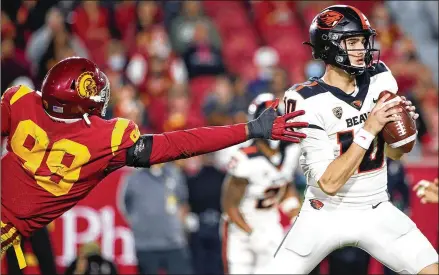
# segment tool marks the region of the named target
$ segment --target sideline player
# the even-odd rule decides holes
[[[256,119],[245,124],[239,124],[220,127],[205,127],[153,135],[140,135],[137,125],[130,120],[119,118],[108,120],[103,119],[110,97],[110,84],[104,73],[91,61],[83,58],[74,57],[61,60],[46,74],[40,93],[22,85],[11,87],[3,94],[1,102],[1,135],[9,137],[7,145],[8,153],[1,158],[1,178],[2,182],[1,195],[1,247],[2,255],[10,246],[14,247],[21,268],[25,266],[23,254],[19,245],[21,236],[29,236],[36,230],[45,226],[71,208],[82,199],[103,179],[112,172],[124,166],[142,167],[219,150],[255,138],[276,139],[297,142],[306,135],[299,133],[287,132],[286,129],[293,126],[306,127],[307,123],[286,123],[286,120],[303,114],[303,110],[280,117],[276,115],[277,101]]]
[[[232,155],[228,168],[222,195],[224,218],[222,229],[223,255],[223,260],[226,274],[253,274],[268,263],[284,235],[284,231],[280,221],[280,215],[278,207],[291,218],[297,214],[300,206],[299,198],[292,185],[293,176],[300,154],[300,146],[292,145],[282,150],[279,141],[269,141],[262,139],[255,139],[249,146],[241,148]],[[275,100],[274,95],[265,93],[257,96],[250,105],[248,109],[248,115],[249,121],[260,115],[263,110]]]
[[[398,160],[404,152],[385,143],[380,132],[386,123],[401,119],[397,115],[403,108],[395,108],[397,101],[384,103],[388,96],[378,100],[379,94],[383,91],[397,92],[397,83],[389,69],[383,62],[373,61],[373,54],[379,50],[373,49],[375,32],[362,12],[351,6],[337,5],[326,8],[315,17],[310,27],[310,43],[314,58],[323,60],[326,64],[326,71],[322,78],[312,78],[307,82],[294,86],[287,91],[284,99],[288,113],[300,108],[306,111],[305,117],[293,120],[310,122],[309,128],[298,130],[308,136],[300,142],[302,153],[300,162],[307,180],[305,199],[297,219],[276,253],[273,261],[266,271],[274,274],[307,274],[332,251],[345,246],[355,246],[361,248],[395,272],[405,274],[438,274],[438,253],[410,218],[390,203],[387,191],[387,173],[385,156]],[[415,108],[407,101],[403,102],[411,113],[412,118],[416,119]],[[406,141],[415,139],[415,135]]]

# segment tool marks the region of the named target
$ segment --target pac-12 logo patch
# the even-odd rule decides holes
[[[341,119],[343,112],[342,108],[340,107],[336,107],[332,109],[332,111],[336,118],[337,117],[339,119]]]
[[[312,207],[317,210],[319,210],[325,205],[322,202],[316,199],[311,199],[309,200]]]
[[[95,81],[93,78],[94,74],[91,72],[84,72],[78,77],[77,82],[76,89],[80,97],[85,98],[89,98],[90,96],[94,96],[98,94],[98,89]]]

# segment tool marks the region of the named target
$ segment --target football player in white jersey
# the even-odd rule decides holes
[[[325,61],[326,71],[322,78],[313,78],[304,83],[295,85],[286,92],[284,100],[287,113],[296,110],[306,110],[303,118],[292,120],[309,122],[309,128],[297,129],[308,136],[300,142],[302,152],[300,163],[307,180],[305,198],[296,221],[276,252],[273,262],[261,273],[284,274],[307,274],[332,251],[345,246],[355,246],[361,248],[395,272],[405,274],[438,274],[438,254],[411,219],[390,203],[387,191],[387,173],[385,156],[395,159],[401,158],[403,150],[386,145],[380,132],[386,123],[400,119],[397,113],[401,112],[402,108],[393,108],[398,102],[383,103],[388,97],[377,100],[382,91],[397,92],[397,83],[389,69],[383,62],[374,60],[374,54],[379,52],[373,46],[375,32],[362,12],[352,6],[336,5],[324,9],[314,18],[310,28],[310,42],[305,43],[311,46],[314,58]],[[417,115],[413,106],[408,101],[401,99],[415,120]],[[404,142],[415,140],[415,135]]]
[[[222,194],[223,216],[223,258],[226,274],[252,274],[267,264],[271,259],[284,235],[284,231],[280,221],[280,215],[278,207],[291,218],[297,215],[300,205],[299,198],[292,185],[293,175],[298,163],[300,152],[300,146],[293,144],[285,147],[277,142],[256,139],[249,145],[235,151],[229,163]],[[248,115],[250,120],[258,115],[269,106],[275,98],[271,93],[258,95],[249,107]]]

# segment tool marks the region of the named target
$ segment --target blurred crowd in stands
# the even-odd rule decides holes
[[[16,83],[26,83],[38,89],[49,68],[63,58],[74,55],[88,57],[97,63],[110,76],[112,96],[110,117],[122,116],[134,119],[142,126],[143,132],[160,132],[205,125],[219,125],[246,120],[245,113],[249,102],[258,94],[266,91],[271,92],[282,98],[284,91],[294,83],[302,82],[311,76],[320,76],[324,68],[320,62],[312,60],[310,49],[301,43],[307,40],[308,27],[315,14],[326,6],[344,1],[321,1],[299,2],[277,1],[61,1],[15,1],[2,5],[1,40],[2,91]],[[437,151],[438,122],[437,113],[437,38],[438,20],[431,6],[435,2],[397,4],[382,2],[348,1],[365,13],[378,33],[376,46],[381,49],[381,57],[392,70],[398,81],[399,93],[407,96],[414,101],[421,113],[420,141],[424,152]],[[400,19],[400,10],[405,10],[413,20]]]
[[[301,43],[308,40],[308,27],[314,16],[325,7],[337,3],[350,4],[362,10],[378,33],[375,46],[381,49],[380,57],[392,71],[398,82],[400,94],[412,100],[420,113],[417,151],[420,158],[438,155],[438,25],[437,2],[410,1],[389,3],[385,1],[306,1],[300,2],[278,1],[96,1],[15,0],[2,2],[1,27],[1,93],[11,85],[25,84],[38,90],[47,71],[57,62],[69,56],[87,57],[97,63],[109,77],[111,84],[111,103],[107,114],[108,118],[120,116],[134,120],[144,133],[156,133],[207,125],[220,125],[245,122],[248,104],[260,93],[270,92],[282,99],[284,91],[294,84],[313,76],[322,76],[325,67],[321,62],[312,60],[310,48]],[[193,231],[192,248],[201,257],[211,249],[219,249],[219,241],[210,226],[220,215],[219,199],[224,160],[203,155],[174,165],[182,167],[188,181],[188,203],[200,216],[204,214],[208,229],[204,235]],[[208,263],[213,257],[194,263],[196,272],[214,272],[222,267]],[[219,187],[206,189],[200,182],[214,178]]]

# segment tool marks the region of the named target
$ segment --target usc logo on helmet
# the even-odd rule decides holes
[[[98,94],[98,90],[97,85],[94,79],[93,78],[94,74],[91,72],[84,72],[79,77],[78,76],[76,89],[80,97],[85,98],[89,98],[90,96],[94,96]]]
[[[317,26],[321,29],[331,29],[335,27],[343,18],[344,16],[340,13],[335,11],[329,10],[328,11],[322,12],[318,17],[317,22]]]

